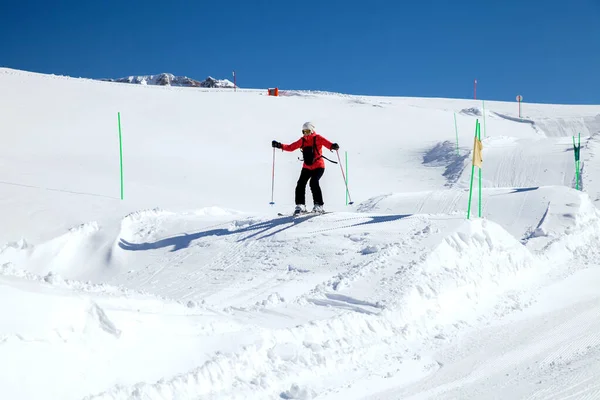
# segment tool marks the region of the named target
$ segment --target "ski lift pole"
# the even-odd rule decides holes
[[[346,175],[345,175],[341,161],[338,150],[336,150],[336,152],[338,160],[342,174],[346,189],[346,193],[350,202],[348,204],[352,205],[353,203],[353,201],[351,199],[350,193],[348,187],[348,183],[346,179]]]

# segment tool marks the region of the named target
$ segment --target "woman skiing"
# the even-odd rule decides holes
[[[294,214],[306,213],[305,198],[306,185],[310,179],[310,187],[312,194],[314,207],[313,212],[320,213],[324,212],[323,205],[324,205],[322,193],[319,183],[320,178],[323,176],[325,168],[324,157],[321,150],[323,145],[330,150],[338,150],[340,145],[331,142],[315,132],[315,126],[310,122],[303,123],[302,132],[303,136],[298,140],[291,144],[283,144],[274,140],[272,142],[272,147],[291,152],[301,148],[302,150],[304,163],[297,184],[295,191],[295,209]]]

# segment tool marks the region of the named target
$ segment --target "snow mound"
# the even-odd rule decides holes
[[[98,249],[98,244],[102,242],[100,235],[101,229],[97,222],[90,222],[70,229],[67,233],[55,239],[37,246],[33,250],[31,257],[31,262],[38,265],[37,271],[41,271],[48,272],[52,271],[65,274],[67,276],[71,276],[71,267],[80,266],[84,265],[89,258],[90,254],[94,254]]]
[[[93,337],[99,338],[104,335],[108,335],[114,338],[118,338],[121,332],[98,304],[89,299],[74,297],[56,296],[49,293],[39,292],[31,292],[27,286],[22,289],[0,283],[0,298],[3,303],[11,302],[13,312],[6,314],[0,324],[0,335],[14,335],[24,340],[32,341],[34,340],[46,342],[79,341],[88,340]]]
[[[125,399],[134,396],[151,399],[208,396],[219,396],[223,398],[244,398],[249,396],[259,398],[311,398],[313,390],[318,394],[318,377],[353,370],[357,359],[383,345],[392,347],[396,353],[407,354],[409,340],[442,337],[448,333],[439,327],[473,320],[493,310],[505,294],[516,289],[525,288],[531,283],[530,275],[540,269],[538,261],[529,250],[498,225],[485,219],[463,222],[439,243],[421,262],[411,266],[400,266],[400,280],[394,283],[399,286],[398,301],[392,302],[378,313],[342,311],[332,318],[308,322],[293,327],[263,331],[261,341],[233,353],[218,353],[203,365],[193,370],[153,384],[141,383],[131,387],[118,386],[90,398],[95,399]],[[404,359],[403,368],[419,368],[425,374],[435,363],[430,359],[416,355],[411,360]],[[327,295],[329,302],[356,303],[362,301],[341,293]],[[303,385],[306,381],[315,382],[308,388]],[[267,306],[267,301],[256,306]]]
[[[547,137],[563,137],[576,136],[580,134],[583,136],[590,136],[600,132],[600,115],[594,116],[573,117],[535,118],[535,125],[546,134]]]
[[[18,264],[22,263],[26,261],[31,249],[31,247],[25,239],[21,239],[15,242],[10,242],[0,247],[0,264]]]
[[[280,398],[285,399],[292,399],[305,400],[312,399],[315,394],[306,388],[301,388],[298,384],[293,384],[289,390],[286,390],[280,394]]]
[[[142,210],[135,211],[125,216],[123,220],[127,222],[135,222],[151,217],[167,216],[174,215],[174,213],[167,211],[157,207],[157,208]]]
[[[461,318],[468,319],[478,307],[484,305],[493,306],[498,296],[507,291],[525,284],[527,273],[542,267],[537,258],[532,255],[530,251],[499,225],[491,221],[483,220],[466,221],[458,230],[444,239],[427,257],[415,279],[414,286],[407,294],[402,308],[412,321],[425,317],[431,318],[435,316],[437,322],[442,323]]]
[[[527,243],[529,248],[534,249],[545,261],[554,264],[567,261],[574,256],[585,264],[596,261],[600,255],[600,251],[597,245],[600,241],[600,212],[586,193],[576,192],[578,195],[575,201],[571,201],[561,204],[549,204],[545,213]]]
[[[160,231],[163,221],[170,217],[176,216],[176,214],[159,208],[153,208],[155,209],[142,210],[131,213],[122,219],[120,236],[132,239],[139,238],[152,238]]]
[[[76,268],[89,263],[90,255],[96,253],[100,244],[103,240],[101,228],[97,222],[93,221],[69,229],[66,233],[41,244],[33,246],[22,240],[16,243],[10,243],[0,248],[0,263],[26,266],[29,271],[39,275],[44,275],[52,271],[73,278],[81,274],[85,274],[86,270]]]
[[[535,121],[528,119],[520,117],[514,117],[507,114],[500,113],[496,112],[493,112],[493,115],[495,115],[501,118],[514,122],[521,123],[525,123],[533,125],[535,125]]]

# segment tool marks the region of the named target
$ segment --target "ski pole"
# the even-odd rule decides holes
[[[350,200],[348,204],[353,204],[353,202],[351,199],[350,193],[348,188],[348,184],[346,180],[345,174],[342,166],[341,161],[338,150],[336,150],[336,152],[338,159],[344,182],[346,187],[346,192],[348,196],[349,201]]]
[[[273,148],[273,155],[272,174],[272,195],[270,205],[274,205],[274,184],[275,166],[275,148]]]

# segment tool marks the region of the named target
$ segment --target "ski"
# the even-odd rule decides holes
[[[331,213],[332,212],[323,212],[321,213],[308,211],[306,212],[296,213],[286,214],[279,212],[277,215],[281,217],[289,217],[310,216],[314,216],[323,215]]]

